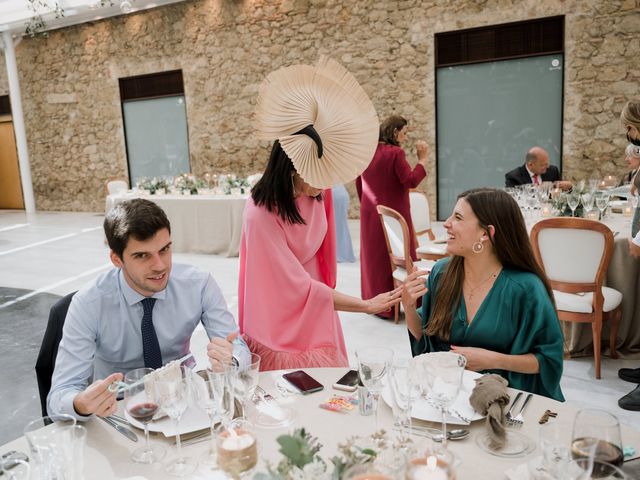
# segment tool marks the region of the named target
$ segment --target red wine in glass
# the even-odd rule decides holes
[[[157,411],[160,405],[152,402],[145,402],[143,403],[136,404],[129,408],[129,414],[134,418],[138,420],[143,423],[149,422]]]

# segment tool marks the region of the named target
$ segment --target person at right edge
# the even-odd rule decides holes
[[[629,142],[635,146],[640,146],[640,100],[632,100],[627,102],[622,111],[620,116],[621,122],[626,131],[626,135]],[[635,389],[618,400],[619,407],[626,410],[636,411],[640,411],[640,368],[623,368],[618,370],[618,375],[622,380],[637,384]],[[629,250],[632,257],[640,258],[640,232],[637,232],[637,227],[640,222],[640,208],[637,208],[633,220],[633,229],[632,234],[635,237],[629,239]],[[633,181],[632,194],[635,194],[640,186],[640,175],[636,174]]]
[[[425,177],[428,154],[427,145],[424,141],[416,141],[416,152],[419,161],[413,169],[406,159],[402,144],[407,140],[408,130],[407,120],[397,115],[392,115],[383,121],[380,127],[379,143],[369,166],[356,180],[356,186],[361,206],[360,213],[361,297],[366,300],[393,289],[392,272],[384,234],[376,207],[382,205],[398,211],[406,220],[410,233],[412,260],[417,261],[415,236],[410,209],[409,190],[418,186]],[[378,316],[384,318],[393,318],[393,312],[380,312]]]

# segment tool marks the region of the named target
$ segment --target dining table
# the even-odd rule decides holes
[[[244,209],[248,195],[242,194],[233,194],[229,195],[208,193],[191,194],[165,194],[157,192],[153,195],[147,194],[143,191],[127,191],[106,196],[105,213],[109,212],[116,205],[124,201],[136,198],[143,198],[154,202],[164,210],[171,224],[172,247],[174,252],[181,253],[219,254],[228,257],[238,257],[242,226],[242,221]]]
[[[324,409],[319,406],[336,394],[344,398],[355,395],[332,389],[332,385],[347,372],[347,368],[310,368],[304,370],[324,386],[324,390],[306,395],[293,393],[289,390],[284,394],[281,384],[284,371],[260,372],[259,385],[263,391],[272,396],[276,406],[286,406],[295,413],[291,422],[287,426],[276,428],[262,428],[256,424],[254,431],[257,439],[259,460],[254,472],[267,472],[267,463],[276,464],[281,458],[277,437],[303,427],[323,445],[318,455],[326,460],[331,470],[330,458],[339,452],[339,445],[352,437],[357,437],[355,444],[366,444],[369,437],[380,428],[386,429],[390,442],[397,433],[393,426],[392,409],[380,398],[377,429],[374,415],[360,415],[358,408],[339,412]],[[560,424],[568,446],[571,439],[573,422],[577,412],[577,407],[534,394],[523,415],[524,421],[517,433],[528,438],[534,449],[525,455],[508,458],[497,456],[480,448],[477,442],[486,429],[486,419],[481,418],[464,427],[471,431],[465,439],[449,441],[448,448],[455,458],[457,480],[494,479],[514,479],[527,480],[527,476],[521,476],[526,464],[541,455],[538,444],[539,420],[547,409],[558,415],[548,420]],[[88,431],[84,457],[84,475],[87,480],[137,479],[160,480],[174,478],[165,472],[164,461],[175,456],[176,449],[173,437],[166,437],[158,433],[152,435],[151,442],[163,444],[167,452],[161,462],[147,465],[132,462],[130,453],[144,442],[143,431],[134,428],[140,440],[135,443],[104,422],[94,417],[82,423]],[[622,425],[622,444],[630,453],[625,459],[624,469],[637,468],[640,461],[640,433],[637,429]],[[214,471],[211,467],[200,465],[195,473],[185,478],[197,480],[227,478],[219,471]],[[196,459],[209,448],[209,440],[182,446],[184,455]],[[0,447],[0,454],[13,450],[30,453],[26,438],[22,436]],[[414,424],[439,428],[441,423],[414,420]],[[511,398],[519,391],[509,388]],[[262,394],[256,402],[266,401]],[[248,418],[252,417],[252,409],[248,409]],[[411,438],[422,439],[417,434]]]

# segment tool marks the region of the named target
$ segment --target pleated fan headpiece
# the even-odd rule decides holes
[[[316,66],[298,65],[281,68],[269,74],[260,86],[256,109],[255,122],[258,138],[271,141],[278,140],[286,154],[292,161],[297,172],[307,183],[316,188],[329,188],[337,184],[350,182],[363,172],[373,158],[379,137],[379,124],[377,115],[372,103],[353,75],[337,62],[325,56],[321,56]]]

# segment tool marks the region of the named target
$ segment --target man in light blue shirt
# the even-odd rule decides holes
[[[238,335],[238,327],[227,306],[219,287],[210,274],[191,266],[172,264],[170,224],[162,209],[152,202],[140,198],[118,204],[105,218],[104,228],[111,251],[110,258],[116,268],[100,276],[73,297],[65,322],[48,399],[49,415],[65,413],[82,420],[93,414],[106,416],[117,411],[116,396],[108,388],[113,381],[121,380],[127,371],[147,366],[158,367],[189,353],[190,338],[198,323],[202,322],[210,339],[206,350],[213,367],[221,363],[247,365],[250,356],[247,346]]]

